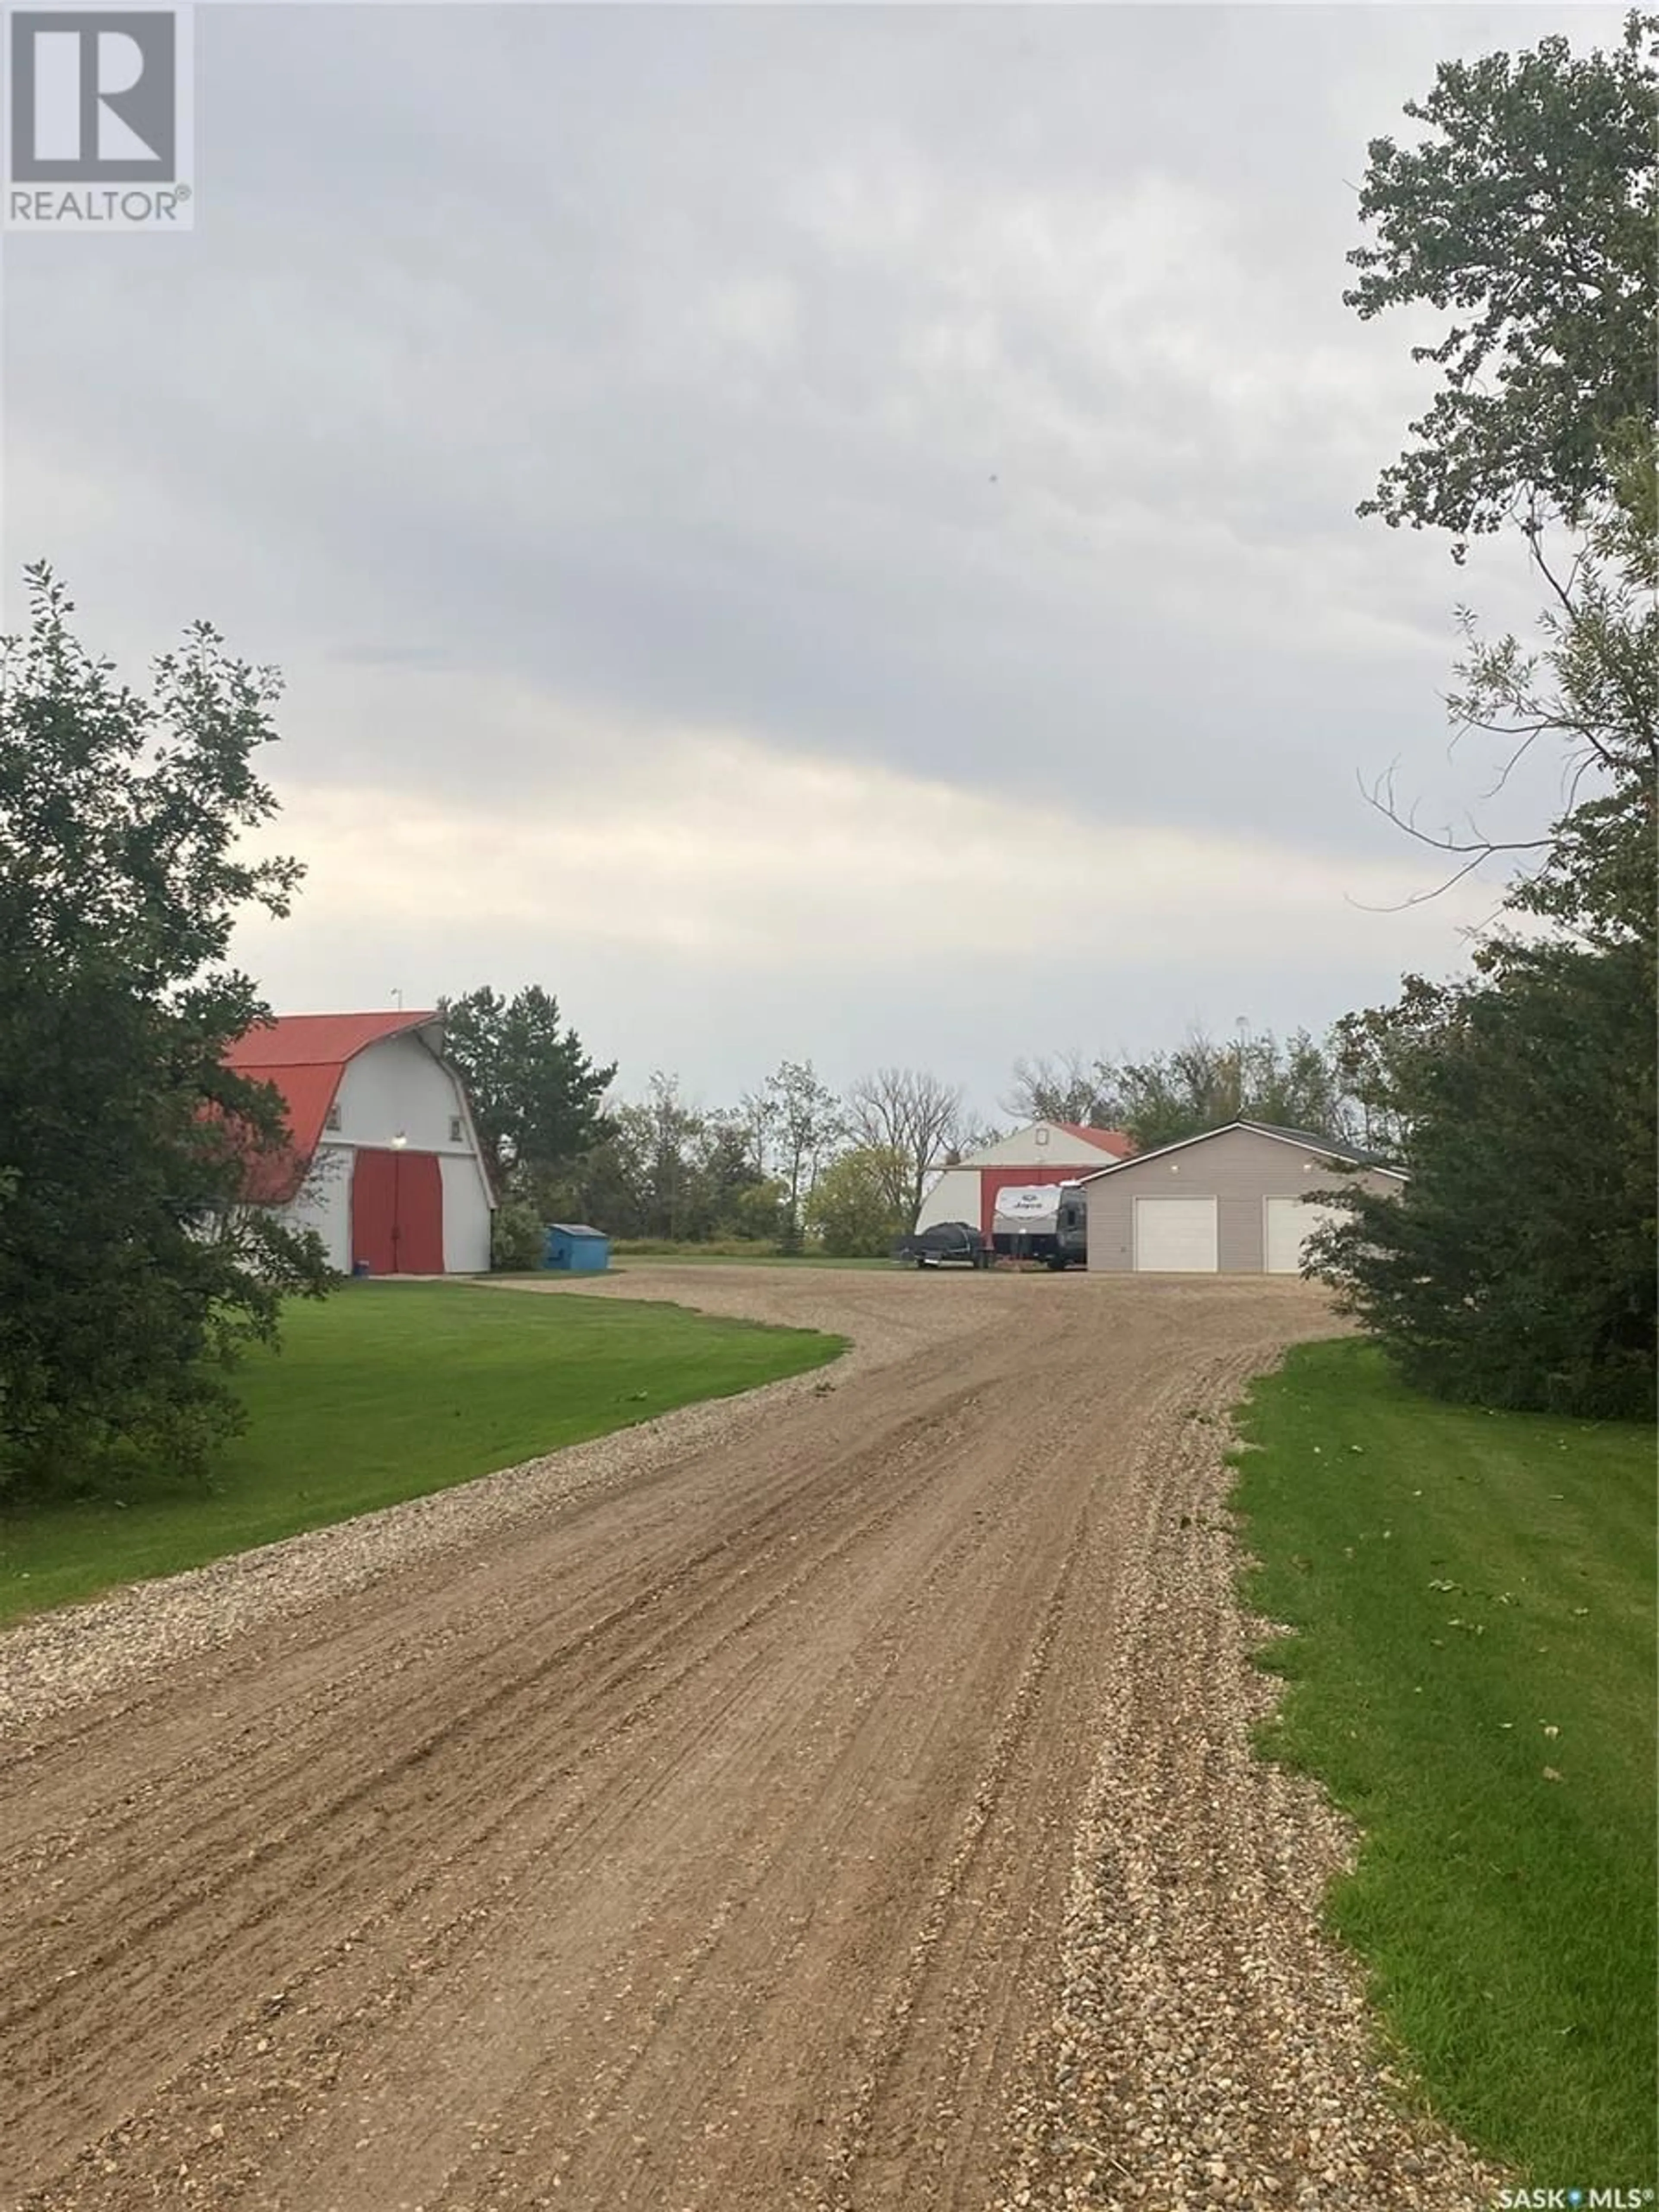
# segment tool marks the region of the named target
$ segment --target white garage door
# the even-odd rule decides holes
[[[1136,1199],[1134,1266],[1140,1272],[1215,1272],[1218,1268],[1217,1201],[1212,1198],[1196,1199]]]
[[[1300,1270],[1304,1242],[1322,1224],[1341,1218],[1341,1210],[1327,1206],[1308,1203],[1296,1198],[1270,1197],[1266,1200],[1266,1272],[1297,1274]]]

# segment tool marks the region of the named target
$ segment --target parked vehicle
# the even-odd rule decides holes
[[[950,1265],[967,1265],[977,1270],[990,1266],[995,1256],[977,1228],[960,1221],[934,1224],[923,1231],[901,1239],[892,1249],[895,1259],[913,1261],[918,1269]]]
[[[995,1252],[1018,1261],[1037,1261],[1056,1273],[1073,1265],[1086,1266],[1085,1196],[1076,1182],[1019,1188],[999,1194],[991,1239]]]
[[[1054,1252],[1048,1262],[1052,1270],[1060,1271],[1070,1266],[1087,1267],[1086,1221],[1086,1194],[1079,1186],[1062,1186],[1060,1200],[1056,1212]]]

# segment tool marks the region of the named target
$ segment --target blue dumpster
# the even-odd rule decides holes
[[[547,1225],[543,1261],[545,1269],[569,1272],[605,1272],[609,1265],[610,1243],[607,1234],[586,1224],[556,1224]]]

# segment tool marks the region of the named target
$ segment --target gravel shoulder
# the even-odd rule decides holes
[[[1247,1732],[1267,1693],[1233,1599],[1223,1418],[1249,1375],[1333,1322],[1316,1293],[1295,1285],[662,1268],[545,1294],[643,1297],[850,1334],[855,1350],[832,1369],[681,1413],[483,1482],[10,1631],[0,1647],[0,2184],[27,2212],[160,2204],[340,2212],[994,2207],[1488,2206],[1494,2179],[1400,2104],[1371,2059],[1354,1978],[1318,1934],[1316,1895],[1347,1841],[1312,1790],[1252,1760]]]
[[[916,1332],[876,1322],[833,1368],[786,1378],[738,1397],[703,1401],[594,1440],[341,1523],[237,1553],[176,1576],[126,1586],[97,1599],[29,1619],[0,1634],[0,1735],[71,1707],[94,1695],[141,1682],[161,1669],[272,1621],[349,1596],[389,1574],[489,1536],[537,1523],[584,1493],[644,1477],[684,1453],[712,1448],[747,1425],[897,1358],[914,1345]],[[814,1317],[792,1318],[777,1300],[745,1302],[730,1284],[708,1299],[684,1297],[659,1272],[631,1285],[620,1276],[575,1293],[690,1304],[712,1313],[840,1333],[833,1304],[813,1301]],[[568,1286],[484,1279],[477,1288],[566,1291]]]

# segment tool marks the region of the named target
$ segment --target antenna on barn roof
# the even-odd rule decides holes
[[[400,1012],[404,1010],[404,994],[401,988],[394,988],[392,994],[396,1002],[396,1010]]]

